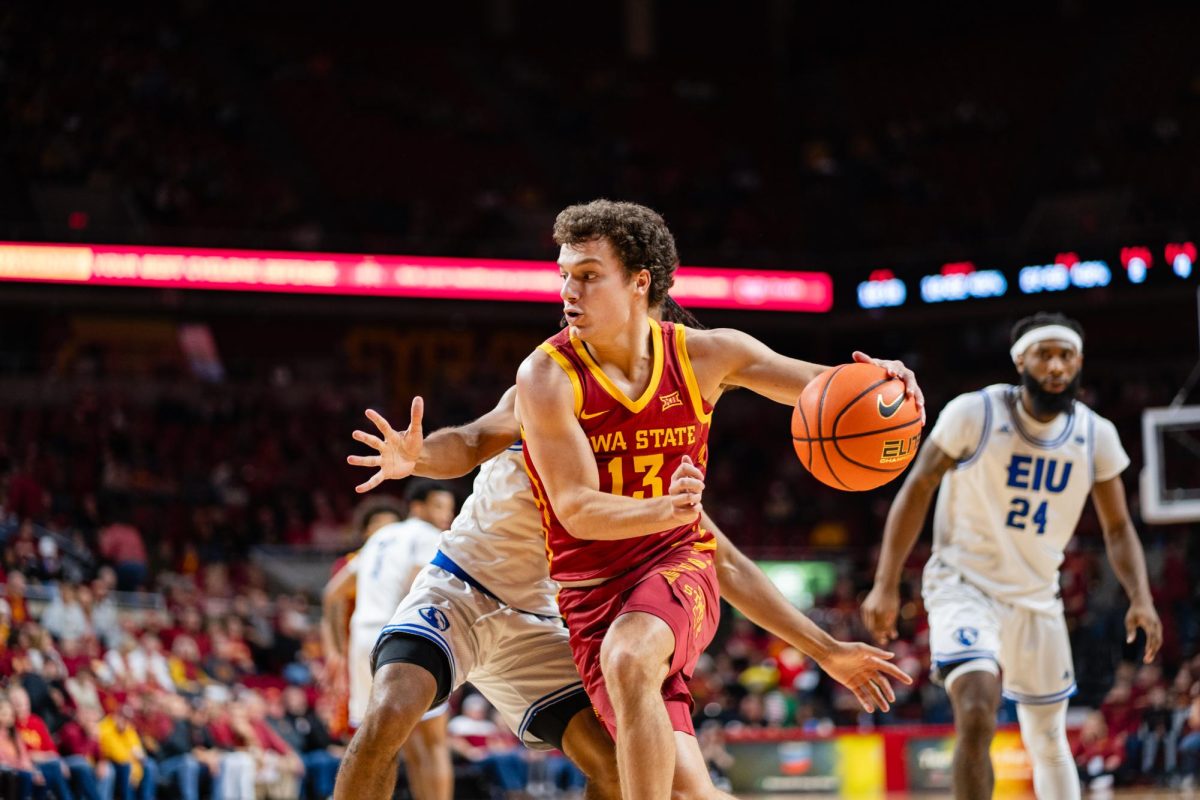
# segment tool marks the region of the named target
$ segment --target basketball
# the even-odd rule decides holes
[[[903,381],[888,376],[886,370],[873,364],[853,363],[836,366],[822,373],[805,388],[793,412],[791,427],[795,452],[804,466],[820,481],[834,488],[850,491],[864,491],[879,487],[901,474],[915,455],[919,444],[922,424],[920,411],[911,398],[906,397]]]

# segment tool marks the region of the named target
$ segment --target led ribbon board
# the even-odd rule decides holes
[[[0,243],[0,281],[11,281],[118,286],[474,300],[559,303],[560,278],[552,262],[541,261],[141,247],[98,245]],[[828,273],[696,267],[680,267],[671,294],[682,306],[752,310],[826,313],[833,304],[833,281]]]

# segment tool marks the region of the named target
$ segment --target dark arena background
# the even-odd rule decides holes
[[[1069,735],[1087,795],[1188,795],[1200,766],[1200,544],[1200,417],[1197,241],[1200,235],[1200,13],[1192,2],[1107,5],[1086,0],[925,9],[905,3],[834,8],[784,0],[563,3],[505,0],[456,4],[18,3],[0,7],[0,575],[0,682],[0,795],[22,797],[21,774],[36,776],[33,794],[109,799],[120,770],[144,774],[138,797],[324,798],[350,734],[320,633],[321,595],[336,560],[362,543],[352,523],[366,471],[346,464],[368,407],[405,426],[414,394],[426,399],[425,432],[469,421],[493,406],[528,353],[560,326],[552,224],[561,207],[602,197],[640,202],[664,214],[683,262],[673,295],[707,327],[739,327],[789,356],[831,365],[849,361],[854,350],[903,361],[918,373],[932,422],[953,396],[1016,377],[1008,354],[1010,325],[1035,311],[1063,311],[1087,330],[1081,399],[1114,422],[1133,464],[1122,474],[1165,634],[1159,658],[1141,664],[1143,637],[1125,643],[1126,598],[1109,563],[1090,502],[1063,561],[1061,582],[1079,690],[1068,706]],[[701,745],[717,784],[739,796],[949,796],[954,731],[947,693],[933,683],[920,573],[932,543],[926,529],[904,571],[896,663],[915,678],[887,713],[867,713],[811,660],[724,606],[720,630],[691,681]],[[862,495],[836,491],[814,481],[792,452],[788,409],[736,391],[719,403],[704,507],[791,600],[839,639],[868,641],[858,609],[872,583],[885,517],[901,480]],[[451,722],[457,797],[582,797],[582,782],[562,757],[523,749],[502,723],[468,742]],[[992,753],[999,797],[1034,796],[1012,702],[1003,703]],[[238,794],[226,779],[242,755],[252,766],[252,794]],[[22,688],[46,737],[11,719]],[[129,721],[141,749],[110,740]],[[195,737],[181,748],[171,734],[184,722]],[[462,690],[452,697],[452,720],[465,713]],[[373,492],[402,496],[405,483],[388,483]],[[470,478],[451,483],[461,504]]]

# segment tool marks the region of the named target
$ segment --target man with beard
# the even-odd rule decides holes
[[[1058,570],[1089,493],[1102,525],[1108,557],[1132,604],[1125,619],[1128,643],[1140,627],[1146,632],[1145,662],[1153,661],[1162,640],[1161,623],[1152,603],[1143,551],[1129,515],[1120,474],[1130,463],[1112,424],[1075,399],[1083,357],[1083,330],[1078,323],[1060,314],[1039,313],[1014,325],[1010,352],[1022,385],[994,385],[956,398],[945,407],[890,510],[873,588],[861,608],[866,625],[882,644],[895,637],[902,567],[921,531],[934,492],[941,483],[934,519],[934,549],[924,572],[923,595],[928,612],[935,679],[941,679],[952,701],[957,737],[952,782],[956,799],[991,798],[994,778],[988,754],[1001,694],[1017,702],[1022,738],[1033,762],[1036,796],[1064,800],[1081,797],[1065,731],[1067,699],[1076,692],[1071,651],[1058,586]]]

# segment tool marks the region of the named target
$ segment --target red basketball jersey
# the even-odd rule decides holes
[[[653,369],[647,388],[640,398],[630,399],[608,378],[581,342],[566,329],[539,346],[568,374],[574,389],[574,412],[594,452],[602,491],[637,498],[659,497],[667,493],[672,475],[686,454],[702,472],[707,466],[707,444],[712,409],[700,395],[687,353],[685,327],[649,320],[652,339]],[[551,577],[566,585],[606,579],[655,560],[682,543],[708,541],[713,537],[696,522],[619,541],[580,540],[571,535],[558,519],[548,501],[542,483],[526,447],[525,458],[546,535]]]

